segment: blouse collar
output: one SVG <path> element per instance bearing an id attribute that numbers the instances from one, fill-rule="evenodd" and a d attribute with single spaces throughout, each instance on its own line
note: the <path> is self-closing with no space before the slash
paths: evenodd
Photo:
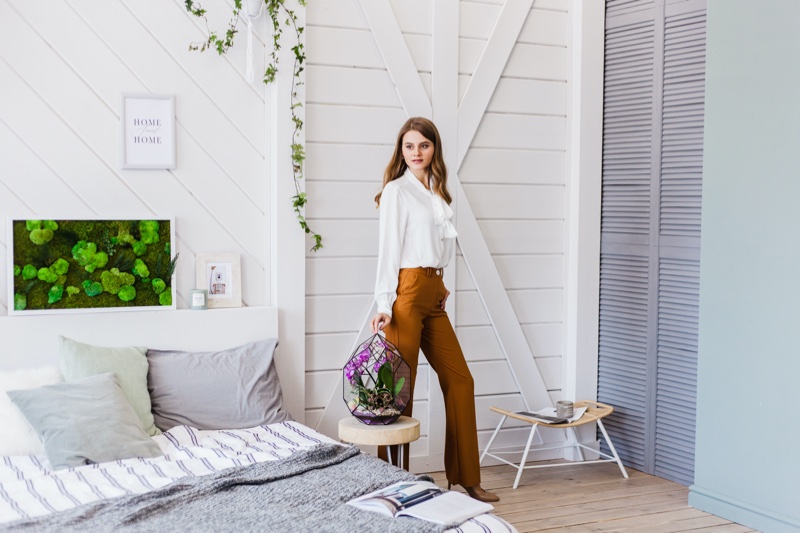
<path id="1" fill-rule="evenodd" d="M 444 238 L 455 238 L 458 234 L 452 222 L 453 212 L 451 207 L 436 193 L 431 189 L 427 189 L 413 173 L 410 169 L 406 169 L 404 176 L 408 179 L 412 181 L 430 198 L 433 212 L 434 221 L 437 226 L 442 227 Z M 431 182 L 429 177 L 429 186 L 431 186 Z"/>

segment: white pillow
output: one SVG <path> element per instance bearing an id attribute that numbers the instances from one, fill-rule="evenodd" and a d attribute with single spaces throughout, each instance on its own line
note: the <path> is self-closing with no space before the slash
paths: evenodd
<path id="1" fill-rule="evenodd" d="M 5 391 L 13 390 L 32 389 L 47 385 L 63 382 L 63 377 L 57 366 L 9 371 L 0 371 L 0 456 L 11 455 L 45 455 L 45 450 L 36 432 L 29 424 L 21 412 L 11 401 Z"/>

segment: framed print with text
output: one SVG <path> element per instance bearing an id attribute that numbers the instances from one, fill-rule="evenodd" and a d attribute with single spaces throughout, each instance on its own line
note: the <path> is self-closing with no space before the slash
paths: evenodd
<path id="1" fill-rule="evenodd" d="M 122 169 L 176 169 L 175 110 L 175 101 L 173 95 L 139 94 L 122 94 L 120 115 L 121 125 L 121 150 L 120 161 Z"/>

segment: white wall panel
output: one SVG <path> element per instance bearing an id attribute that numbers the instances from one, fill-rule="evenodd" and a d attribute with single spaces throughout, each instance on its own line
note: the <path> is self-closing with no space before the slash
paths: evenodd
<path id="1" fill-rule="evenodd" d="M 390 144 L 345 144 L 334 141 L 324 142 L 308 142 L 306 147 L 307 157 L 305 169 L 306 179 L 310 181 L 367 181 L 373 186 L 376 194 L 380 189 L 383 173 L 393 151 L 393 139 L 383 141 Z M 309 201 L 314 202 L 311 207 L 316 204 L 316 199 L 312 197 Z"/>
<path id="2" fill-rule="evenodd" d="M 467 153 L 458 176 L 465 185 L 469 183 L 482 183 L 563 184 L 565 180 L 565 171 L 566 163 L 565 152 L 557 151 L 509 150 L 503 147 L 488 149 L 473 146 Z"/>
<path id="3" fill-rule="evenodd" d="M 306 292 L 309 296 L 343 294 L 372 294 L 375 285 L 376 262 L 375 257 L 332 257 L 314 257 L 308 257 L 306 273 Z"/>
<path id="4" fill-rule="evenodd" d="M 563 255 L 556 254 L 552 255 L 504 255 L 495 257 L 495 263 L 501 278 L 506 289 L 545 288 L 560 287 L 563 283 Z M 458 256 L 457 287 L 461 290 L 474 290 L 475 287 L 463 258 Z"/>
<path id="5" fill-rule="evenodd" d="M 314 199 L 313 213 L 315 218 L 335 218 L 345 213 L 349 219 L 362 219 L 377 220 L 380 215 L 375 205 L 374 198 L 381 188 L 373 181 L 371 182 L 357 181 L 353 182 L 339 181 L 310 181 L 306 189 L 309 196 Z M 347 171 L 344 167 L 341 171 Z"/>
<path id="6" fill-rule="evenodd" d="M 386 70 L 378 70 L 356 69 L 338 66 L 312 65 L 306 71 L 306 96 L 307 104 L 320 104 L 351 105 L 375 107 L 393 107 L 400 108 L 400 103 L 394 91 L 394 86 Z"/>
<path id="7" fill-rule="evenodd" d="M 564 188 L 560 186 L 514 185 L 471 185 L 465 184 L 464 189 L 477 219 L 563 219 L 565 214 L 564 195 Z M 499 196 L 503 201 L 498 201 Z"/>

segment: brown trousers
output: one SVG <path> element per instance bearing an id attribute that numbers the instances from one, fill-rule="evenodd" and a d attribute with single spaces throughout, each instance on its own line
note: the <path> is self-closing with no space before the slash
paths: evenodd
<path id="1" fill-rule="evenodd" d="M 441 269 L 427 268 L 400 269 L 396 301 L 393 306 L 392 320 L 384 330 L 387 339 L 396 345 L 411 368 L 411 400 L 403 415 L 412 416 L 414 387 L 420 348 L 437 376 L 443 393 L 446 413 L 445 446 L 444 457 L 446 476 L 449 482 L 467 487 L 480 484 L 479 456 L 474 398 L 474 382 L 447 314 L 439 307 L 445 293 Z M 409 459 L 409 449 L 407 444 L 403 455 Z M 381 447 L 380 454 L 386 460 L 385 448 Z M 398 454 L 393 448 L 392 456 L 395 461 Z"/>

